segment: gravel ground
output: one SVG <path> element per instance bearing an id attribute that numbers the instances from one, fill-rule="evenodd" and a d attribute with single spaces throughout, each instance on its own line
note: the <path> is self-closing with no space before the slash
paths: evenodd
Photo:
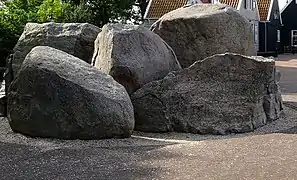
<path id="1" fill-rule="evenodd" d="M 38 147 L 44 150 L 49 150 L 63 148 L 73 148 L 96 147 L 114 147 L 139 146 L 162 145 L 169 145 L 173 143 L 186 143 L 195 141 L 199 141 L 213 139 L 224 139 L 235 138 L 253 135 L 265 134 L 269 133 L 288 132 L 297 127 L 297 111 L 287 107 L 285 107 L 283 117 L 262 127 L 257 129 L 253 132 L 241 134 L 232 134 L 223 136 L 217 135 L 201 135 L 186 133 L 152 133 L 134 132 L 131 138 L 123 139 L 92 140 L 66 140 L 52 139 L 32 138 L 24 136 L 20 134 L 14 133 L 9 126 L 8 122 L 6 118 L 2 118 L 0 121 L 0 142 L 19 144 L 31 146 Z"/>
<path id="2" fill-rule="evenodd" d="M 59 179 L 74 180 L 78 179 L 123 180 L 155 180 L 160 179 L 179 180 L 234 179 L 264 179 L 275 180 L 296 178 L 297 164 L 297 137 L 295 128 L 297 124 L 297 111 L 285 107 L 285 113 L 284 117 L 250 133 L 224 136 L 199 135 L 180 133 L 168 133 L 160 134 L 135 132 L 131 138 L 125 139 L 93 140 L 89 141 L 73 140 L 61 140 L 30 138 L 12 132 L 5 117 L 0 120 L 0 179 L 9 180 L 19 180 L 44 179 L 48 180 Z"/>
<path id="3" fill-rule="evenodd" d="M 295 75 L 296 69 L 282 69 L 283 75 L 282 82 L 283 98 L 288 106 L 284 110 L 284 116 L 280 119 L 249 133 L 241 134 L 231 134 L 226 136 L 200 135 L 181 133 L 148 133 L 134 132 L 132 138 L 124 139 L 90 140 L 86 141 L 31 138 L 12 132 L 6 118 L 0 118 L 0 180 L 30 180 L 34 179 L 59 180 L 93 179 L 108 180 L 154 180 L 161 179 L 176 180 L 188 180 L 226 179 L 267 180 L 296 179 L 297 163 L 297 107 Z"/>

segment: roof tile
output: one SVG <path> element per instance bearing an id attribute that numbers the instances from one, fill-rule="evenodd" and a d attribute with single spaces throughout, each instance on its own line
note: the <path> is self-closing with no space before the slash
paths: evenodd
<path id="1" fill-rule="evenodd" d="M 165 14 L 169 12 L 179 8 L 182 7 L 187 4 L 187 0 L 152 0 L 151 4 L 148 10 L 147 14 L 145 18 L 148 19 L 158 19 L 164 15 Z"/>
<path id="2" fill-rule="evenodd" d="M 260 21 L 266 21 L 267 19 L 270 6 L 270 4 L 271 0 L 258 0 L 258 7 L 260 19 Z"/>
<path id="3" fill-rule="evenodd" d="M 229 5 L 230 6 L 234 8 L 238 8 L 237 7 L 239 3 L 239 0 L 220 0 L 220 3 Z"/>

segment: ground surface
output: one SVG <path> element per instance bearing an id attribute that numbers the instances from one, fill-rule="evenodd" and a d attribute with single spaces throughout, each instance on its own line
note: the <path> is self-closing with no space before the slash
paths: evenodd
<path id="1" fill-rule="evenodd" d="M 267 179 L 271 180 L 290 179 L 297 179 L 297 131 L 297 89 L 297 57 L 285 55 L 278 58 L 276 63 L 282 74 L 281 85 L 285 102 L 285 114 L 283 118 L 257 130 L 251 133 L 225 136 L 206 136 L 174 133 L 166 134 L 152 134 L 135 132 L 132 138 L 120 140 L 82 141 L 69 141 L 42 139 L 31 139 L 12 132 L 9 127 L 6 119 L 0 119 L 0 179 L 23 179 L 100 179 L 122 180 L 131 179 L 179 179 L 183 180 L 190 179 L 237 179 Z"/>
<path id="2" fill-rule="evenodd" d="M 278 68 L 281 72 L 282 77 L 281 78 L 281 86 L 283 94 L 283 98 L 287 103 L 288 104 L 292 104 L 297 107 L 297 55 L 280 55 L 277 59 L 276 64 Z"/>

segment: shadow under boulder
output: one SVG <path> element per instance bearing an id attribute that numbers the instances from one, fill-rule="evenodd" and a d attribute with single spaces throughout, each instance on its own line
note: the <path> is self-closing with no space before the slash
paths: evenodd
<path id="1" fill-rule="evenodd" d="M 9 88 L 8 93 L 8 115 L 9 123 L 13 131 L 35 137 L 47 137 L 67 139 L 90 139 L 113 138 L 130 137 L 134 126 L 134 116 L 132 103 L 124 87 L 118 83 L 110 76 L 103 73 L 94 67 L 79 59 L 62 51 L 49 47 L 39 46 L 34 48 L 26 57 L 18 74 Z"/>
<path id="2" fill-rule="evenodd" d="M 249 57 L 236 54 L 226 53 L 212 56 L 201 61 L 197 61 L 191 66 L 180 71 L 170 73 L 168 76 L 161 80 L 152 82 L 147 84 L 135 92 L 131 96 L 134 107 L 136 123 L 135 128 L 136 130 L 148 132 L 166 132 L 173 131 L 190 133 L 209 134 L 226 134 L 234 132 L 242 133 L 252 131 L 256 128 L 264 125 L 269 121 L 275 120 L 279 118 L 282 110 L 281 101 L 279 94 L 276 78 L 275 64 L 274 60 L 260 57 Z"/>

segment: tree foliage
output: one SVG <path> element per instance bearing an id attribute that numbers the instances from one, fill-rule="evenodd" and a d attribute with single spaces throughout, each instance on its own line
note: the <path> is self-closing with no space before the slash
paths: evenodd
<path id="1" fill-rule="evenodd" d="M 87 22 L 96 25 L 100 27 L 109 22 L 125 22 L 131 19 L 138 19 L 138 13 L 133 7 L 135 4 L 135 0 L 0 0 L 0 66 L 2 66 L 6 58 L 16 43 L 24 28 L 27 22 L 31 22 L 42 23 L 51 21 L 56 22 L 76 22 L 80 23 Z"/>
<path id="2" fill-rule="evenodd" d="M 82 10 L 84 9 L 84 10 L 88 11 L 91 15 L 91 17 L 88 17 L 88 22 L 96 25 L 100 27 L 109 22 L 126 22 L 132 19 L 137 20 L 139 19 L 139 14 L 138 10 L 135 9 L 136 5 L 135 7 L 137 1 L 133 0 L 85 0 L 81 1 L 77 0 L 66 0 L 66 2 L 69 2 L 75 5 L 80 5 Z"/>

